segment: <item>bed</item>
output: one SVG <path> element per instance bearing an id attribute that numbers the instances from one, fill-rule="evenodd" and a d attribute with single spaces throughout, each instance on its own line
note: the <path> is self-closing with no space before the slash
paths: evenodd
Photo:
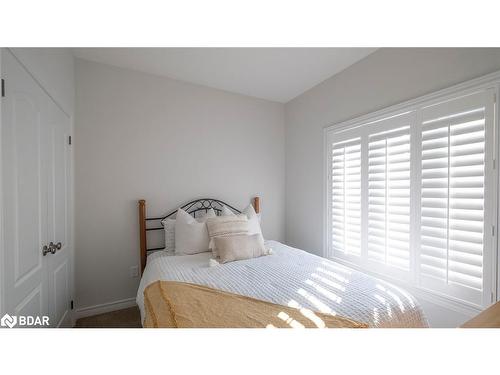
<path id="1" fill-rule="evenodd" d="M 147 249 L 148 221 L 158 221 L 175 213 L 159 218 L 147 218 L 145 212 L 145 200 L 139 202 L 139 212 L 141 227 L 141 254 L 142 276 L 136 300 L 140 310 L 143 323 L 145 318 L 145 306 L 144 293 L 147 287 L 160 280 L 198 285 L 279 305 L 299 309 L 306 309 L 325 314 L 343 317 L 365 324 L 369 327 L 394 327 L 407 328 L 428 327 L 427 321 L 419 304 L 408 292 L 392 284 L 346 267 L 335 262 L 286 245 L 272 240 L 266 241 L 266 246 L 272 249 L 271 255 L 228 263 L 210 267 L 211 252 L 178 256 L 165 253 L 161 248 Z M 225 203 L 217 200 L 204 199 L 193 201 L 182 207 L 189 207 L 195 216 L 197 212 L 216 207 L 216 212 Z M 258 198 L 254 200 L 255 211 L 260 212 L 260 205 Z"/>

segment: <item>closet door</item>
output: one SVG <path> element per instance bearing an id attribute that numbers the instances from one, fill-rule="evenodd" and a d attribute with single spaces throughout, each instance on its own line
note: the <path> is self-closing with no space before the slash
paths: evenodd
<path id="1" fill-rule="evenodd" d="M 51 326 L 70 326 L 70 294 L 71 256 L 70 213 L 69 209 L 70 193 L 70 147 L 68 142 L 70 134 L 70 119 L 51 99 L 48 108 L 49 117 L 48 128 L 48 142 L 47 147 L 48 155 L 48 241 L 56 245 L 56 252 L 47 256 L 48 266 L 49 313 Z"/>
<path id="2" fill-rule="evenodd" d="M 3 285 L 5 289 L 6 312 L 10 314 L 39 316 L 48 314 L 48 276 L 46 271 L 47 257 L 42 254 L 43 247 L 47 242 L 47 197 L 48 191 L 46 150 L 48 141 L 46 124 L 48 119 L 46 95 L 10 52 L 3 50 L 2 55 L 2 76 L 6 84 L 6 96 L 2 98 L 2 121 L 1 125 L 2 149 L 2 172 L 4 264 Z"/>
<path id="3" fill-rule="evenodd" d="M 71 155 L 68 141 L 71 129 L 69 118 L 38 84 L 9 51 L 3 50 L 2 55 L 2 76 L 5 80 L 6 96 L 2 98 L 1 146 L 4 248 L 4 268 L 2 286 L 5 290 L 5 311 L 12 315 L 49 316 L 50 327 L 71 326 L 70 310 L 72 269 L 70 205 L 71 179 L 70 175 Z"/>

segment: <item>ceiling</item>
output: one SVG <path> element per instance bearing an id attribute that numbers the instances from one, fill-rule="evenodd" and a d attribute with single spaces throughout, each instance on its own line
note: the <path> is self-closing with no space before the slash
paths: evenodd
<path id="1" fill-rule="evenodd" d="M 375 51 L 375 48 L 78 48 L 73 50 L 76 57 L 116 66 L 154 74 L 250 96 L 283 103 L 287 102 L 328 78 L 336 74 Z"/>

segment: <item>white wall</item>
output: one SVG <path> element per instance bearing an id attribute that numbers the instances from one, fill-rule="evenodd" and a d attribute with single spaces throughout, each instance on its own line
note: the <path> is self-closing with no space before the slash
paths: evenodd
<path id="1" fill-rule="evenodd" d="M 284 108 L 282 104 L 256 99 L 156 76 L 77 59 L 76 66 L 76 125 L 74 142 L 76 157 L 76 299 L 77 309 L 135 297 L 139 279 L 129 277 L 129 266 L 139 265 L 139 252 L 137 200 L 143 198 L 147 200 L 148 216 L 160 215 L 191 199 L 205 196 L 218 198 L 243 209 L 256 194 L 261 197 L 263 228 L 265 237 L 284 241 L 284 196 L 285 148 Z"/>
<path id="2" fill-rule="evenodd" d="M 286 135 L 286 242 L 290 245 L 304 249 L 316 254 L 321 254 L 323 244 L 323 128 L 327 126 L 405 101 L 500 69 L 500 49 L 409 49 L 396 48 L 379 50 L 335 76 L 327 80 L 286 104 L 285 109 Z M 431 321 L 439 325 L 446 321 L 456 322 L 464 317 L 456 317 L 453 312 L 445 312 L 450 316 L 444 317 L 442 312 L 437 312 L 438 316 L 432 316 Z M 436 309 L 428 308 L 429 313 L 435 314 Z"/>

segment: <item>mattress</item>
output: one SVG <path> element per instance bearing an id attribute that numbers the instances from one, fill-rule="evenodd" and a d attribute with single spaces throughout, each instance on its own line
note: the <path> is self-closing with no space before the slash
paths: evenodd
<path id="1" fill-rule="evenodd" d="M 144 321 L 144 289 L 150 284 L 158 280 L 188 282 L 291 307 L 303 308 L 344 317 L 367 324 L 371 327 L 427 327 L 428 323 L 417 300 L 404 290 L 392 284 L 346 267 L 335 262 L 280 243 L 276 241 L 266 241 L 266 245 L 273 250 L 272 255 L 218 265 L 210 267 L 209 262 L 212 253 L 202 253 L 193 255 L 171 256 L 162 251 L 151 254 L 148 258 L 147 265 L 140 283 L 136 300 L 141 312 L 142 321 Z"/>

